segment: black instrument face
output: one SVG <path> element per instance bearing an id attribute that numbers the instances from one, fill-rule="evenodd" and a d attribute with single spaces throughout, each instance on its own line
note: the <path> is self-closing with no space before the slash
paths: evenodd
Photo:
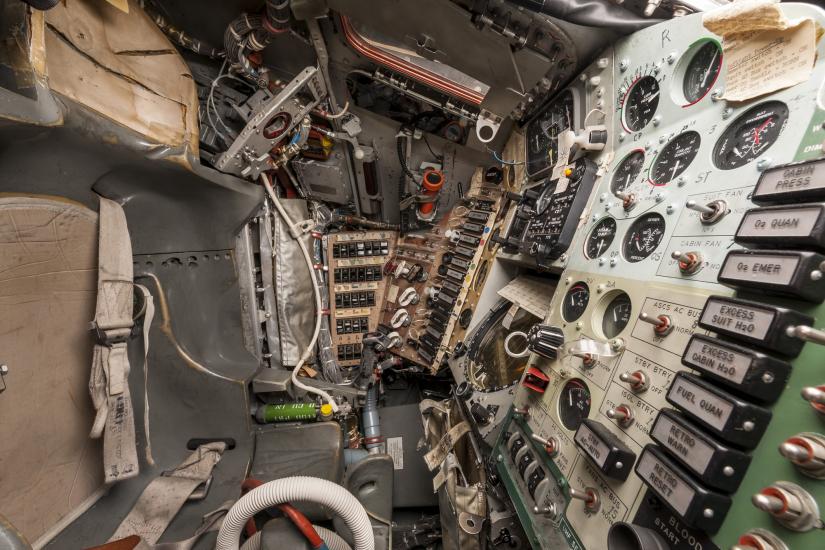
<path id="1" fill-rule="evenodd" d="M 543 266 L 559 257 L 569 246 L 575 233 L 577 221 L 581 215 L 595 180 L 596 166 L 586 158 L 580 158 L 571 167 L 572 171 L 564 179 L 552 180 L 546 182 L 533 208 L 536 214 L 530 216 L 522 232 L 519 248 L 522 253 L 535 257 L 538 264 Z"/>
<path id="2" fill-rule="evenodd" d="M 575 122 L 574 117 L 575 106 L 572 92 L 567 90 L 527 125 L 527 161 L 526 170 L 529 176 L 538 177 L 554 166 L 558 159 L 558 136 L 562 131 L 572 128 Z"/>
<path id="3" fill-rule="evenodd" d="M 590 391 L 586 383 L 580 379 L 572 379 L 566 383 L 561 392 L 559 399 L 559 418 L 564 427 L 574 432 L 588 416 L 591 408 L 591 396 Z"/>
<path id="4" fill-rule="evenodd" d="M 666 224 L 664 218 L 659 213 L 648 213 L 634 221 L 624 238 L 623 247 L 623 253 L 625 260 L 631 263 L 635 263 L 644 260 L 654 252 L 661 242 L 664 236 Z"/>
<path id="5" fill-rule="evenodd" d="M 723 170 L 738 168 L 752 161 L 770 148 L 777 140 L 787 124 L 789 111 L 787 105 L 778 101 L 770 101 L 753 107 L 738 117 L 725 131 L 715 145 L 713 158 L 716 166 Z"/>
<path id="6" fill-rule="evenodd" d="M 654 161 L 650 174 L 650 182 L 654 185 L 660 186 L 671 182 L 683 173 L 690 165 L 698 153 L 701 142 L 700 134 L 695 131 L 688 131 L 677 136 L 665 145 Z"/>
<path id="7" fill-rule="evenodd" d="M 607 306 L 602 321 L 602 331 L 605 337 L 609 339 L 615 337 L 622 332 L 627 325 L 630 319 L 632 307 L 630 296 L 623 292 L 614 297 Z"/>
<path id="8" fill-rule="evenodd" d="M 564 298 L 562 306 L 562 316 L 567 322 L 571 322 L 575 321 L 581 317 L 586 309 L 589 302 L 590 294 L 588 286 L 583 282 L 578 282 L 569 289 Z"/>
<path id="9" fill-rule="evenodd" d="M 590 259 L 595 259 L 602 255 L 611 245 L 616 235 L 617 229 L 617 225 L 615 219 L 609 217 L 600 221 L 591 231 L 587 239 L 585 247 L 585 255 Z"/>
<path id="10" fill-rule="evenodd" d="M 697 102 L 703 98 L 714 85 L 720 73 L 722 62 L 722 50 L 716 41 L 709 40 L 698 48 L 686 67 L 683 83 L 683 93 L 689 105 Z"/>
<path id="11" fill-rule="evenodd" d="M 643 168 L 645 156 L 643 150 L 634 150 L 621 161 L 614 172 L 611 182 L 611 190 L 614 194 L 625 191 L 634 181 L 639 175 Z"/>
<path id="12" fill-rule="evenodd" d="M 632 132 L 640 131 L 652 121 L 658 106 L 660 91 L 660 86 L 655 77 L 648 75 L 640 78 L 632 84 L 625 97 L 622 105 L 623 111 L 623 121 L 626 129 Z"/>

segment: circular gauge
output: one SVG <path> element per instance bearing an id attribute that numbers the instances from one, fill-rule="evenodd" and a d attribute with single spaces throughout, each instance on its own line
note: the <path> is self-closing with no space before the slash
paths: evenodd
<path id="1" fill-rule="evenodd" d="M 587 285 L 583 282 L 578 282 L 569 289 L 565 296 L 562 306 L 562 317 L 568 322 L 572 322 L 580 318 L 583 314 L 589 302 L 590 293 Z"/>
<path id="2" fill-rule="evenodd" d="M 543 215 L 545 211 L 551 203 L 556 187 L 555 183 L 548 182 L 544 186 L 537 200 L 536 199 L 535 211 L 538 216 Z"/>
<path id="3" fill-rule="evenodd" d="M 659 83 L 655 77 L 648 75 L 640 78 L 633 83 L 629 89 L 623 101 L 623 118 L 625 126 L 629 131 L 635 132 L 639 131 L 649 124 L 653 118 L 657 108 L 659 100 L 660 88 Z"/>
<path id="4" fill-rule="evenodd" d="M 625 191 L 638 176 L 642 170 L 645 156 L 643 150 L 634 150 L 622 160 L 614 172 L 611 182 L 611 190 L 614 194 Z"/>
<path id="5" fill-rule="evenodd" d="M 559 418 L 564 427 L 571 431 L 575 431 L 589 415 L 591 404 L 591 398 L 590 391 L 586 383 L 580 379 L 572 379 L 567 382 L 562 389 L 559 399 Z"/>
<path id="6" fill-rule="evenodd" d="M 595 259 L 602 255 L 611 245 L 616 235 L 617 227 L 615 219 L 608 217 L 600 221 L 591 231 L 587 239 L 585 247 L 585 255 L 590 259 Z"/>
<path id="7" fill-rule="evenodd" d="M 527 172 L 532 177 L 542 173 L 557 163 L 558 143 L 558 135 L 565 130 L 573 127 L 575 106 L 573 94 L 568 90 L 546 108 L 535 118 L 528 123 L 526 132 L 527 146 Z"/>
<path id="8" fill-rule="evenodd" d="M 606 307 L 602 321 L 602 331 L 606 338 L 612 339 L 622 332 L 629 322 L 631 313 L 632 305 L 629 297 L 626 293 L 622 292 L 612 299 Z"/>
<path id="9" fill-rule="evenodd" d="M 625 259 L 631 263 L 635 263 L 644 260 L 654 252 L 663 239 L 665 230 L 665 220 L 659 213 L 648 213 L 638 219 L 633 223 L 625 236 L 623 246 L 623 254 Z"/>
<path id="10" fill-rule="evenodd" d="M 725 131 L 715 145 L 713 158 L 716 166 L 721 169 L 726 170 L 737 168 L 750 162 L 769 149 L 776 141 L 787 124 L 789 111 L 787 106 L 783 103 L 778 101 L 770 101 L 753 107 L 738 117 Z"/>
<path id="11" fill-rule="evenodd" d="M 685 171 L 697 155 L 701 142 L 700 133 L 693 131 L 688 131 L 677 136 L 665 145 L 654 161 L 650 173 L 650 182 L 654 185 L 661 186 L 673 181 Z"/>
<path id="12" fill-rule="evenodd" d="M 697 102 L 703 98 L 714 85 L 720 73 L 722 61 L 722 51 L 717 42 L 710 40 L 699 46 L 686 67 L 683 83 L 683 93 L 689 105 Z"/>

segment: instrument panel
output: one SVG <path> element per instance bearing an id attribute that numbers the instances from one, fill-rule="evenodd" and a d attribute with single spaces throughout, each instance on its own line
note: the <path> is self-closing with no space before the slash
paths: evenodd
<path id="1" fill-rule="evenodd" d="M 598 166 L 598 180 L 566 258 L 556 264 L 562 277 L 544 324 L 561 328 L 566 342 L 557 360 L 532 354 L 529 365 L 547 375 L 546 389 L 519 385 L 513 408 L 494 447 L 497 471 L 516 496 L 516 509 L 534 548 L 608 548 L 608 532 L 639 527 L 651 529 L 670 549 L 761 548 L 818 548 L 822 540 L 819 507 L 825 505 L 825 484 L 803 449 L 825 454 L 820 396 L 825 377 L 815 358 L 822 351 L 811 335 L 825 295 L 819 285 L 825 240 L 818 225 L 825 194 L 810 187 L 825 187 L 825 164 L 819 161 L 825 136 L 821 91 L 825 75 L 825 46 L 818 44 L 818 60 L 809 81 L 740 103 L 723 100 L 728 70 L 721 39 L 703 28 L 701 13 L 660 24 L 627 37 L 602 55 L 571 87 L 591 111 L 600 99 L 610 138 L 604 151 L 586 155 Z M 823 25 L 825 12 L 807 5 L 781 4 L 788 18 L 810 17 Z M 540 466 L 519 467 L 528 456 Z M 588 116 L 573 122 L 583 127 Z"/>

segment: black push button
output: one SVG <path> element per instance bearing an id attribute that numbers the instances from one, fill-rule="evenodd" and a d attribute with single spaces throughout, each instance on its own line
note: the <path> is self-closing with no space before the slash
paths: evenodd
<path id="1" fill-rule="evenodd" d="M 593 419 L 585 419 L 576 432 L 574 438 L 576 444 L 596 465 L 606 476 L 622 481 L 626 480 L 635 461 L 636 455 L 605 426 Z"/>
<path id="2" fill-rule="evenodd" d="M 712 534 L 718 532 L 732 503 L 730 497 L 707 489 L 695 480 L 673 461 L 665 455 L 658 446 L 650 444 L 644 448 L 635 469 L 637 474 L 664 503 L 690 527 L 702 530 Z"/>
<path id="3" fill-rule="evenodd" d="M 718 276 L 718 281 L 728 286 L 765 291 L 819 303 L 825 300 L 825 277 L 820 276 L 815 280 L 810 274 L 818 270 L 821 263 L 825 260 L 825 256 L 813 252 L 799 251 L 738 250 L 729 252 L 723 263 Z"/>
<path id="4" fill-rule="evenodd" d="M 791 365 L 785 362 L 751 349 L 739 346 L 705 335 L 695 334 L 691 338 L 682 357 L 682 364 L 700 372 L 704 375 L 757 400 L 768 403 L 775 402 L 783 391 L 791 370 Z"/>
<path id="5" fill-rule="evenodd" d="M 812 161 L 809 161 L 779 166 L 766 170 L 761 174 L 750 200 L 757 204 L 770 204 L 808 202 L 825 199 L 825 158 Z"/>
<path id="6" fill-rule="evenodd" d="M 699 318 L 699 324 L 702 328 L 713 331 L 762 348 L 771 350 L 788 357 L 796 357 L 801 351 L 804 341 L 787 335 L 786 329 L 790 326 L 804 325 L 811 326 L 815 320 L 811 317 L 786 308 L 733 298 L 718 296 L 709 296 Z"/>
<path id="7" fill-rule="evenodd" d="M 747 449 L 752 449 L 757 446 L 771 419 L 772 415 L 770 411 L 742 400 L 724 391 L 695 375 L 680 371 L 673 380 L 666 397 L 667 401 L 681 410 L 689 417 L 700 424 L 722 440 Z"/>
<path id="8" fill-rule="evenodd" d="M 813 203 L 809 204 L 756 208 L 748 210 L 744 215 L 735 236 L 735 242 L 742 244 L 751 244 L 767 247 L 814 249 L 825 252 L 825 203 Z"/>
<path id="9" fill-rule="evenodd" d="M 735 493 L 743 478 L 752 459 L 749 455 L 725 446 L 713 439 L 672 409 L 662 409 L 656 419 L 650 432 L 651 438 L 659 444 L 706 485 L 727 493 Z"/>

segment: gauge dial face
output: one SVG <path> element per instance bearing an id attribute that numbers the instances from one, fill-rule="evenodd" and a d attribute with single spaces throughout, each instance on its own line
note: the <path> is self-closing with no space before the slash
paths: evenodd
<path id="1" fill-rule="evenodd" d="M 629 131 L 636 132 L 641 130 L 650 123 L 654 116 L 658 105 L 660 93 L 660 86 L 655 77 L 648 75 L 640 78 L 631 86 L 626 95 L 622 104 L 624 125 Z"/>
<path id="2" fill-rule="evenodd" d="M 575 431 L 588 416 L 591 408 L 591 396 L 590 391 L 586 383 L 580 379 L 572 379 L 565 384 L 561 391 L 559 399 L 559 417 L 561 422 L 565 428 L 571 431 Z"/>
<path id="3" fill-rule="evenodd" d="M 722 62 L 722 50 L 716 41 L 708 40 L 698 48 L 686 67 L 683 83 L 683 93 L 689 105 L 697 102 L 703 98 L 714 85 L 720 73 Z"/>
<path id="4" fill-rule="evenodd" d="M 770 101 L 756 106 L 748 110 L 737 118 L 725 131 L 715 145 L 713 158 L 716 166 L 721 169 L 728 170 L 740 167 L 752 161 L 770 148 L 777 140 L 787 124 L 789 111 L 787 106 L 783 103 L 778 101 Z"/>
<path id="5" fill-rule="evenodd" d="M 697 155 L 701 142 L 700 133 L 693 131 L 688 131 L 677 136 L 665 145 L 654 161 L 650 173 L 650 183 L 659 186 L 664 185 L 676 179 L 688 168 Z"/>
<path id="6" fill-rule="evenodd" d="M 630 319 L 632 307 L 630 298 L 626 293 L 622 292 L 610 301 L 605 310 L 604 316 L 602 319 L 602 332 L 606 338 L 611 339 L 615 337 L 622 332 L 627 325 Z"/>
<path id="7" fill-rule="evenodd" d="M 625 259 L 631 263 L 635 263 L 644 260 L 654 252 L 661 242 L 664 236 L 665 230 L 665 220 L 659 213 L 648 213 L 638 219 L 633 223 L 625 236 L 623 244 L 623 254 Z"/>
<path id="8" fill-rule="evenodd" d="M 527 171 L 529 175 L 534 176 L 538 175 L 555 165 L 558 159 L 558 135 L 565 130 L 574 127 L 574 112 L 575 108 L 573 94 L 568 89 L 527 125 Z"/>
<path id="9" fill-rule="evenodd" d="M 617 225 L 615 219 L 609 217 L 602 220 L 593 227 L 587 239 L 585 247 L 585 255 L 590 259 L 595 259 L 602 255 L 611 245 L 616 235 L 617 229 Z"/>
<path id="10" fill-rule="evenodd" d="M 625 191 L 639 175 L 643 168 L 645 156 L 643 150 L 634 150 L 621 161 L 614 173 L 611 182 L 611 190 L 614 194 Z"/>
<path id="11" fill-rule="evenodd" d="M 565 296 L 562 306 L 562 316 L 567 322 L 571 322 L 575 321 L 581 317 L 586 309 L 589 302 L 590 294 L 588 286 L 583 282 L 576 282 L 568 291 Z"/>

